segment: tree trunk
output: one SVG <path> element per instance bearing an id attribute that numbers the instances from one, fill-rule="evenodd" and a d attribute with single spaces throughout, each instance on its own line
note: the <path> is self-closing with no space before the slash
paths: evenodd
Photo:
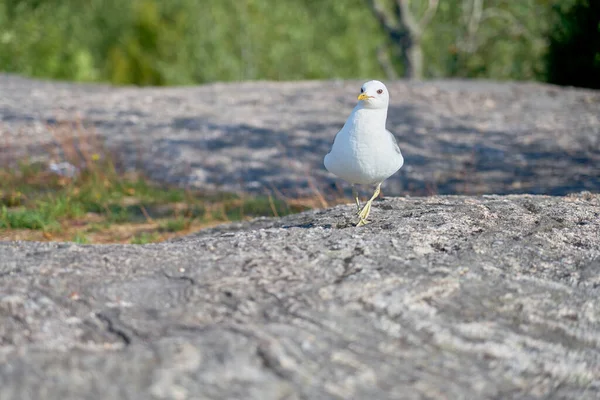
<path id="1" fill-rule="evenodd" d="M 403 63 L 404 67 L 404 72 L 403 76 L 408 79 L 422 79 L 424 75 L 423 54 L 421 42 L 422 33 L 424 29 L 429 23 L 436 12 L 440 0 L 429 0 L 428 8 L 423 16 L 420 20 L 416 20 L 409 6 L 409 0 L 396 0 L 393 11 L 385 8 L 379 0 L 367 0 L 368 5 L 381 25 L 384 29 Z"/>
<path id="2" fill-rule="evenodd" d="M 411 45 L 403 49 L 404 61 L 404 78 L 410 79 L 421 80 L 423 77 L 423 56 L 422 47 L 420 41 L 413 38 L 411 41 Z"/>

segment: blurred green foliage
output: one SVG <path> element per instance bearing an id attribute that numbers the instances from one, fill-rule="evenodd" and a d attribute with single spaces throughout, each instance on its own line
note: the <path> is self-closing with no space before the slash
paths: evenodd
<path id="1" fill-rule="evenodd" d="M 108 81 L 119 84 L 164 85 L 236 80 L 338 78 L 381 76 L 381 69 L 374 55 L 377 46 L 384 38 L 376 22 L 363 12 L 362 0 L 329 1 L 305 0 L 284 3 L 272 0 L 129 0 L 0 0 L 0 64 L 2 70 L 35 76 L 90 81 Z"/>
<path id="2" fill-rule="evenodd" d="M 363 0 L 297 0 L 293 1 L 255 0 L 0 0 L 0 70 L 33 76 L 82 81 L 106 81 L 119 84 L 156 85 L 180 85 L 217 81 L 266 79 L 275 80 L 350 78 L 385 78 L 381 54 L 392 54 L 387 37 Z M 555 74 L 548 64 L 558 60 L 547 56 L 549 42 L 567 43 L 578 23 L 567 22 L 577 18 L 566 4 L 598 0 L 486 0 L 478 20 L 473 5 L 477 0 L 441 0 L 436 14 L 424 33 L 425 76 L 431 78 L 452 76 L 498 79 L 543 80 Z M 417 17 L 426 4 L 427 0 L 411 0 Z M 389 55 L 394 69 L 401 73 L 402 65 Z M 565 33 L 552 35 L 558 22 Z M 569 79 L 556 82 L 570 84 Z M 557 22 L 557 11 L 563 19 Z"/>
<path id="3" fill-rule="evenodd" d="M 549 50 L 547 55 L 548 75 L 548 81 L 556 84 L 580 86 L 600 89 L 600 0 L 580 0 L 575 2 L 566 1 L 553 7 L 553 29 L 550 36 Z"/>

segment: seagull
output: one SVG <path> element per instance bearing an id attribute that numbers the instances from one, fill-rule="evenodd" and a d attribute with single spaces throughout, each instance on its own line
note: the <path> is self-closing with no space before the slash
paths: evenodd
<path id="1" fill-rule="evenodd" d="M 389 93 L 386 87 L 381 81 L 371 80 L 362 85 L 357 103 L 341 130 L 335 136 L 331 150 L 324 158 L 324 165 L 327 170 L 352 185 L 352 192 L 356 202 L 359 221 L 356 227 L 365 225 L 370 212 L 372 203 L 380 193 L 382 183 L 400 169 L 404 165 L 404 160 L 394 135 L 386 129 L 386 123 L 389 100 Z M 356 185 L 369 185 L 375 188 L 373 195 L 361 210 Z"/>

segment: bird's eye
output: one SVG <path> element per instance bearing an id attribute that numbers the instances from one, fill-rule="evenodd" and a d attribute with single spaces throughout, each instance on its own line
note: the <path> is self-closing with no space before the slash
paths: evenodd
<path id="1" fill-rule="evenodd" d="M 378 95 L 379 94 L 382 94 L 384 92 L 382 91 L 384 90 L 381 89 L 377 90 Z"/>
<path id="2" fill-rule="evenodd" d="M 361 88 L 360 92 L 363 93 L 364 92 L 364 88 Z"/>

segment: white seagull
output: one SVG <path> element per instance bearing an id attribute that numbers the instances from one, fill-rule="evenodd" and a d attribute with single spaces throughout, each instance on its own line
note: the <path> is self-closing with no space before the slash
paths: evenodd
<path id="1" fill-rule="evenodd" d="M 330 152 L 324 157 L 324 165 L 328 171 L 351 184 L 354 197 L 357 205 L 359 220 L 357 227 L 367 224 L 372 202 L 380 194 L 381 184 L 403 166 L 404 160 L 394 135 L 386 129 L 386 123 L 389 100 L 389 93 L 385 85 L 381 81 L 373 80 L 363 84 L 358 97 L 358 102 L 342 128 L 336 135 Z M 374 194 L 361 210 L 356 185 L 370 185 L 375 187 Z"/>

